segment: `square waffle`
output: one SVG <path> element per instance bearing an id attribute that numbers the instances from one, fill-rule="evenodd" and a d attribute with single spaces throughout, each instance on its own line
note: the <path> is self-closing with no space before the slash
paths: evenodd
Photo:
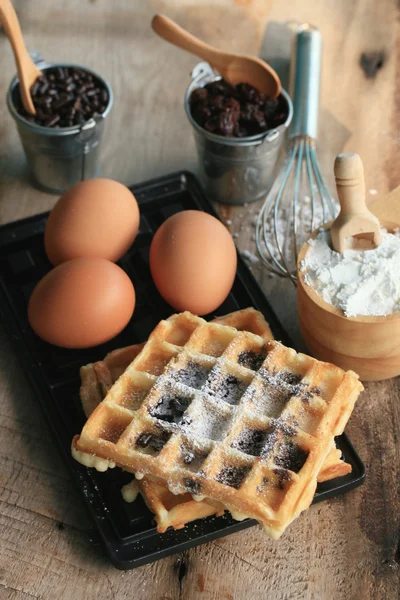
<path id="1" fill-rule="evenodd" d="M 122 495 L 127 502 L 133 502 L 140 493 L 149 509 L 154 513 L 158 531 L 163 534 L 169 526 L 179 530 L 187 523 L 194 520 L 215 514 L 220 515 L 224 513 L 224 507 L 216 503 L 212 504 L 206 500 L 195 501 L 190 494 L 173 495 L 165 485 L 145 477 L 140 480 L 134 480 L 122 488 Z M 101 361 L 81 367 L 81 381 L 80 396 L 85 414 L 88 418 L 98 404 L 102 401 L 113 384 L 144 347 L 143 343 L 115 350 L 110 353 Z M 247 330 L 258 334 L 266 340 L 273 339 L 269 326 L 261 314 L 253 309 L 245 309 L 215 319 L 214 322 L 234 326 L 239 330 Z M 351 465 L 341 460 L 341 451 L 334 447 L 328 455 L 318 475 L 318 482 L 325 481 L 348 474 L 351 470 Z"/>
<path id="2" fill-rule="evenodd" d="M 109 391 L 106 397 L 90 416 L 80 435 L 73 439 L 73 455 L 84 464 L 103 470 L 115 464 L 135 473 L 138 479 L 146 475 L 166 484 L 176 494 L 190 493 L 197 499 L 208 498 L 225 506 L 235 518 L 256 518 L 273 538 L 278 538 L 290 522 L 311 503 L 322 464 L 334 445 L 334 436 L 341 434 L 362 388 L 356 374 L 298 353 L 274 341 L 266 341 L 258 335 L 216 323 L 209 323 L 189 313 L 182 313 L 158 324 L 145 346 Z"/>

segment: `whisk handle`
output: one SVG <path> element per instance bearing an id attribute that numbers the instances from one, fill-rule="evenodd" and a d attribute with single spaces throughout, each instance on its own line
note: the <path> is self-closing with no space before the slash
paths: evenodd
<path id="1" fill-rule="evenodd" d="M 289 132 L 290 137 L 304 135 L 316 139 L 318 127 L 318 121 L 321 67 L 322 45 L 322 37 L 318 29 L 306 23 L 298 29 L 293 42 L 290 81 L 290 91 L 294 106 L 293 120 Z"/>

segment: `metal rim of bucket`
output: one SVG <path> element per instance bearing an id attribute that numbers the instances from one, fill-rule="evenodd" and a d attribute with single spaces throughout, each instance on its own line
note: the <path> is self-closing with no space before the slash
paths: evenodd
<path id="1" fill-rule="evenodd" d="M 75 125 L 70 127 L 56 128 L 47 127 L 30 122 L 21 115 L 17 111 L 12 99 L 12 95 L 15 88 L 19 81 L 17 75 L 13 78 L 8 89 L 7 96 L 7 106 L 14 120 L 22 124 L 25 128 L 42 135 L 53 136 L 66 136 L 75 133 L 80 133 L 85 126 L 93 119 L 94 122 L 105 119 L 108 115 L 112 107 L 114 99 L 113 91 L 108 81 L 95 71 L 87 67 L 81 65 L 70 63 L 48 63 L 42 62 L 37 66 L 44 71 L 53 67 L 69 67 L 80 69 L 89 73 L 102 82 L 107 90 L 109 96 L 108 103 L 104 112 L 100 115 L 92 118 L 82 125 Z"/>
<path id="2" fill-rule="evenodd" d="M 272 142 L 283 132 L 287 130 L 292 120 L 293 114 L 293 105 L 289 95 L 282 87 L 281 94 L 287 102 L 288 110 L 288 115 L 286 121 L 277 127 L 255 135 L 240 138 L 234 137 L 227 137 L 211 133 L 206 130 L 195 121 L 191 114 L 189 99 L 193 90 L 203 86 L 197 85 L 199 80 L 209 74 L 211 78 L 209 82 L 221 80 L 222 76 L 218 75 L 212 76 L 211 66 L 208 72 L 201 71 L 198 75 L 194 77 L 192 81 L 187 88 L 185 93 L 184 104 L 185 111 L 190 122 L 194 129 L 208 139 L 221 144 L 231 146 L 249 146 L 261 144 L 266 140 Z"/>

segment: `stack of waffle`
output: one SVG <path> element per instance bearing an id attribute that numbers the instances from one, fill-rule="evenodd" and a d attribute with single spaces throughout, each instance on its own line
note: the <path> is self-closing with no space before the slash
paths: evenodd
<path id="1" fill-rule="evenodd" d="M 146 343 L 111 353 L 103 362 L 82 368 L 82 401 L 89 418 L 80 435 L 74 438 L 72 448 L 74 457 L 84 464 L 102 470 L 116 465 L 136 475 L 135 483 L 124 490 L 124 496 L 132 501 L 138 488 L 156 517 L 159 531 L 164 531 L 168 526 L 181 527 L 190 520 L 228 509 L 236 519 L 251 517 L 257 519 L 269 535 L 277 539 L 290 522 L 311 503 L 318 480 L 326 480 L 349 472 L 349 467 L 340 460 L 340 452 L 334 447 L 334 437 L 342 433 L 362 387 L 355 374 L 298 353 L 273 340 L 268 326 L 259 312 L 247 308 L 210 323 L 189 313 L 179 314 L 159 323 Z"/>

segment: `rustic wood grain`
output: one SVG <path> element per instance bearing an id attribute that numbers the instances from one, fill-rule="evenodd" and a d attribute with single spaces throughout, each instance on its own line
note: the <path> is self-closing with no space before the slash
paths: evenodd
<path id="1" fill-rule="evenodd" d="M 279 542 L 270 540 L 256 527 L 129 572 L 119 572 L 111 566 L 101 547 L 90 544 L 91 522 L 63 464 L 32 393 L 22 375 L 8 340 L 0 327 L 0 599 L 19 600 L 163 599 L 228 600 L 249 598 L 327 600 L 396 600 L 400 594 L 400 491 L 400 391 L 398 379 L 368 384 L 346 429 L 368 467 L 366 485 L 344 496 L 315 506 L 293 523 Z M 149 25 L 153 12 L 165 12 L 205 40 L 226 49 L 266 55 L 286 73 L 290 23 L 308 21 L 320 27 L 325 41 L 318 152 L 326 179 L 333 186 L 333 157 L 340 151 L 358 151 L 364 162 L 367 189 L 383 194 L 400 183 L 400 102 L 398 92 L 400 77 L 400 5 L 393 0 L 330 0 L 310 2 L 306 0 L 218 0 L 206 3 L 189 0 L 156 0 L 146 3 L 135 0 L 71 0 L 65 2 L 14 0 L 29 49 L 40 50 L 47 59 L 83 63 L 101 72 L 111 83 L 116 93 L 115 107 L 109 119 L 103 147 L 103 174 L 130 184 L 183 168 L 197 172 L 195 150 L 181 102 L 196 58 L 167 45 L 152 34 Z M 13 122 L 3 101 L 0 106 L 0 224 L 51 208 L 57 198 L 32 188 Z M 256 263 L 251 267 L 298 347 L 302 347 L 295 308 L 295 293 L 290 283 L 270 276 Z M 261 204 L 244 207 L 219 207 L 220 215 L 236 238 L 239 248 L 254 252 L 254 218 Z M 0 30 L 0 98 L 4 97 L 14 70 L 9 44 Z M 383 65 L 369 78 L 360 63 L 362 54 L 382 53 Z"/>

